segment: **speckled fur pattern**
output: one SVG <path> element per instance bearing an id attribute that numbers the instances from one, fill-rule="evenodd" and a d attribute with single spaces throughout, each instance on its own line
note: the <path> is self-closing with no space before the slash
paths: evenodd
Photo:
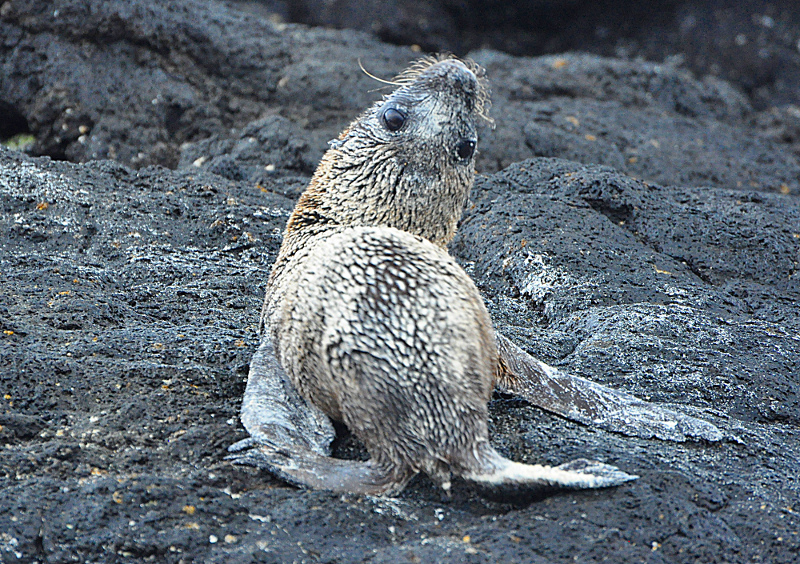
<path id="1" fill-rule="evenodd" d="M 421 238 L 393 228 L 357 227 L 338 232 L 316 243 L 306 259 L 306 265 L 326 264 L 325 268 L 292 268 L 285 279 L 290 288 L 284 299 L 293 304 L 280 320 L 280 355 L 300 393 L 334 419 L 343 421 L 365 444 L 377 463 L 435 475 L 439 466 L 473 467 L 474 450 L 487 440 L 487 405 L 493 386 L 491 375 L 497 361 L 491 322 L 476 288 L 468 277 L 444 250 Z"/>

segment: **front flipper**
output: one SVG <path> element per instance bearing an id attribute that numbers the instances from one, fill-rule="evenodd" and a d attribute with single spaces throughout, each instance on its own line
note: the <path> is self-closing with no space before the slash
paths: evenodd
<path id="1" fill-rule="evenodd" d="M 537 406 L 572 420 L 631 436 L 669 440 L 680 442 L 692 439 L 719 441 L 724 438 L 723 433 L 714 425 L 696 418 L 646 402 L 628 394 L 600 385 L 589 380 L 562 372 L 536 359 L 518 347 L 500 333 L 496 333 L 500 365 L 497 383 L 498 390 L 518 395 Z"/>
<path id="2" fill-rule="evenodd" d="M 244 441 L 262 442 L 278 447 L 291 447 L 325 456 L 330 455 L 330 446 L 335 436 L 333 425 L 325 414 L 316 407 L 306 402 L 297 392 L 277 359 L 269 333 L 265 331 L 258 349 L 252 359 L 246 388 L 241 409 L 241 421 L 252 437 Z"/>
<path id="3" fill-rule="evenodd" d="M 330 445 L 335 436 L 334 428 L 327 416 L 314 406 L 307 403 L 295 390 L 276 357 L 269 334 L 265 334 L 252 360 L 241 412 L 241 421 L 251 436 L 229 447 L 228 451 L 234 453 L 226 458 L 235 464 L 248 465 L 264 469 L 293 484 L 307 488 L 372 495 L 389 494 L 401 490 L 414 473 L 398 473 L 371 463 L 335 459 L 330 457 Z"/>

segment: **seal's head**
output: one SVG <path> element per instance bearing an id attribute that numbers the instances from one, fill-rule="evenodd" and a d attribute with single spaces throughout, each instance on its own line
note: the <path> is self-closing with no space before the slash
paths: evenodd
<path id="1" fill-rule="evenodd" d="M 416 62 L 389 83 L 400 87 L 372 107 L 355 122 L 333 144 L 338 145 L 360 135 L 373 137 L 384 146 L 393 146 L 390 152 L 395 156 L 401 156 L 415 165 L 415 170 L 421 168 L 427 172 L 429 168 L 445 169 L 456 166 L 470 168 L 477 143 L 477 125 L 482 118 L 488 121 L 489 92 L 484 70 L 472 61 L 464 61 L 453 58 L 427 57 Z M 420 160 L 421 152 L 429 158 Z"/>
<path id="2" fill-rule="evenodd" d="M 321 162 L 308 189 L 299 202 L 287 232 L 310 225 L 311 220 L 341 225 L 375 225 L 393 227 L 422 236 L 442 246 L 452 238 L 474 178 L 474 162 L 480 121 L 488 121 L 489 89 L 484 70 L 474 62 L 442 57 L 429 57 L 416 62 L 392 81 L 398 88 L 368 109 L 335 140 Z"/>

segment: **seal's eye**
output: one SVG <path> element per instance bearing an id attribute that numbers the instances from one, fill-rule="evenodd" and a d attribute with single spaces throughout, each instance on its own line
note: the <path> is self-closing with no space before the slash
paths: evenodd
<path id="1" fill-rule="evenodd" d="M 396 132 L 403 126 L 406 120 L 406 115 L 398 109 L 393 108 L 389 108 L 384 112 L 382 117 L 385 125 L 389 131 Z"/>
<path id="2" fill-rule="evenodd" d="M 466 160 L 470 158 L 474 153 L 476 145 L 476 141 L 466 139 L 459 142 L 456 147 L 456 154 L 459 160 Z"/>

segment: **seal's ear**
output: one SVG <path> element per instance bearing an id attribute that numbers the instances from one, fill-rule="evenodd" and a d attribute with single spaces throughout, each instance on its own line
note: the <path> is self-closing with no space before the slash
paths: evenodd
<path id="1" fill-rule="evenodd" d="M 571 420 L 622 434 L 644 438 L 655 438 L 680 442 L 691 440 L 719 441 L 725 438 L 720 430 L 710 423 L 639 399 L 623 392 L 611 389 L 586 379 L 562 372 L 536 359 L 521 349 L 500 333 L 496 333 L 499 362 L 496 386 L 499 391 L 518 395 L 532 404 Z"/>

